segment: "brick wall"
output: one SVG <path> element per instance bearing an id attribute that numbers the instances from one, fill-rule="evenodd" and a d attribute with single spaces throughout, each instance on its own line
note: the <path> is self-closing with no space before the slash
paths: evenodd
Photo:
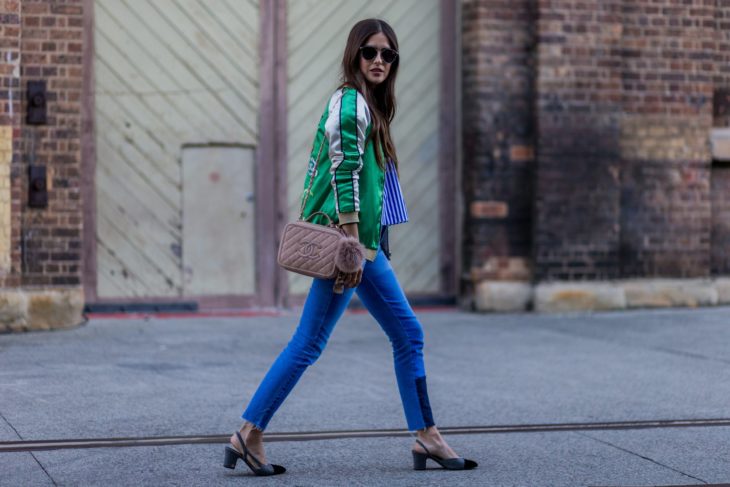
<path id="1" fill-rule="evenodd" d="M 730 164 L 726 161 L 714 164 L 711 170 L 711 196 L 712 216 L 711 265 L 712 273 L 716 275 L 730 275 Z M 730 0 L 717 0 L 717 7 L 715 12 L 717 49 L 713 61 L 715 68 L 713 105 L 714 127 L 723 128 L 730 128 Z"/>
<path id="2" fill-rule="evenodd" d="M 715 67 L 714 80 L 714 85 L 715 89 L 714 94 L 714 127 L 730 127 L 730 0 L 716 0 L 717 5 L 715 11 L 715 38 L 717 43 L 717 47 L 712 61 Z"/>
<path id="3" fill-rule="evenodd" d="M 532 107 L 534 67 L 534 9 L 531 1 L 469 0 L 462 3 L 463 89 L 463 141 L 465 216 L 464 255 L 463 267 L 470 277 L 466 283 L 484 279 L 527 280 L 530 276 L 532 189 L 534 154 L 534 136 Z"/>
<path id="4" fill-rule="evenodd" d="M 1 80 L 0 103 L 2 103 L 2 111 L 0 111 L 0 125 L 5 127 L 12 126 L 16 123 L 17 119 L 14 115 L 18 110 L 19 63 L 20 51 L 20 0 L 0 0 L 0 74 Z"/>
<path id="5" fill-rule="evenodd" d="M 681 5 L 671 0 L 650 2 L 633 2 L 624 7 L 623 61 L 622 72 L 623 84 L 622 159 L 621 274 L 625 276 L 659 276 L 688 277 L 709 275 L 710 247 L 710 167 L 709 136 L 712 125 L 713 71 L 713 57 L 717 48 L 714 2 L 693 2 Z"/>
<path id="6" fill-rule="evenodd" d="M 536 115 L 538 128 L 535 220 L 535 278 L 540 279 L 612 278 L 617 276 L 619 266 L 618 256 L 620 201 L 619 145 L 621 100 L 621 49 L 622 29 L 620 0 L 593 0 L 581 2 L 559 1 L 539 1 L 538 42 L 538 61 Z"/>
<path id="7" fill-rule="evenodd" d="M 535 252 L 536 278 L 541 279 L 600 279 L 642 276 L 703 276 L 709 274 L 710 207 L 708 138 L 711 122 L 713 55 L 715 51 L 714 7 L 677 6 L 675 1 L 633 2 L 595 0 L 578 4 L 567 1 L 540 2 L 539 25 L 538 124 L 539 128 Z"/>
<path id="8" fill-rule="evenodd" d="M 0 104 L 2 108 L 0 112 L 0 286 L 10 286 L 17 285 L 19 276 L 13 274 L 12 258 L 17 258 L 17 254 L 14 250 L 13 242 L 17 239 L 18 233 L 17 219 L 13 217 L 17 210 L 17 203 L 11 190 L 11 173 L 14 157 L 18 150 L 19 141 L 20 79 L 20 2 L 16 0 L 0 0 Z"/>
<path id="9" fill-rule="evenodd" d="M 708 137 L 712 126 L 730 126 L 730 0 L 679 2 L 675 0 L 636 1 L 611 0 L 512 2 L 477 0 L 463 2 L 464 172 L 466 207 L 471 210 L 465 224 L 465 268 L 471 270 L 472 281 L 511 279 L 509 273 L 490 272 L 508 267 L 488 262 L 516 256 L 531 256 L 533 279 L 608 279 L 622 277 L 691 277 L 730 272 L 728 261 L 730 185 L 725 166 L 712 169 Z M 520 176 L 504 147 L 520 143 L 528 147 L 534 137 L 533 186 L 529 176 Z M 509 220 L 514 207 L 523 209 L 519 221 L 529 223 L 531 205 L 533 234 L 525 236 L 525 226 Z M 529 32 L 535 32 L 534 71 L 529 70 L 532 46 Z M 533 76 L 535 88 L 517 88 Z"/>
<path id="10" fill-rule="evenodd" d="M 80 148 L 82 74 L 83 0 L 22 0 L 21 5 L 22 32 L 21 39 L 21 88 L 25 91 L 28 80 L 46 80 L 48 93 L 48 125 L 34 126 L 25 124 L 25 95 L 22 104 L 23 120 L 21 126 L 19 163 L 14 169 L 14 198 L 21 210 L 20 223 L 20 234 L 13 244 L 21 252 L 14 261 L 14 272 L 22 272 L 22 285 L 78 285 L 81 281 L 81 249 L 82 211 L 80 176 L 81 153 Z M 48 173 L 49 204 L 47 209 L 27 208 L 27 170 L 30 163 L 45 165 Z"/>
<path id="11" fill-rule="evenodd" d="M 82 0 L 0 0 L 0 102 L 4 106 L 0 118 L 0 287 L 47 285 L 80 285 L 81 265 L 80 132 L 80 121 L 82 70 Z M 48 125 L 32 126 L 25 124 L 27 80 L 46 80 L 48 90 Z M 45 165 L 48 173 L 49 205 L 47 209 L 28 208 L 28 167 L 31 163 Z"/>

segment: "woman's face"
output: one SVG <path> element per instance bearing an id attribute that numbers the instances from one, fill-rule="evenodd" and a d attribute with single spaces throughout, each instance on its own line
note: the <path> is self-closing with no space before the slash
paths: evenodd
<path id="1" fill-rule="evenodd" d="M 366 80 L 374 85 L 382 83 L 389 75 L 391 64 L 385 63 L 382 58 L 382 49 L 391 48 L 387 38 L 383 33 L 376 33 L 369 37 L 363 46 L 369 46 L 378 49 L 378 54 L 372 60 L 367 60 L 360 54 L 360 69 Z"/>

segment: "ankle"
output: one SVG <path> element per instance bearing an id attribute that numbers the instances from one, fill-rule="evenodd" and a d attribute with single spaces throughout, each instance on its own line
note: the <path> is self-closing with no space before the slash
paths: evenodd
<path id="1" fill-rule="evenodd" d="M 243 441 L 249 446 L 263 443 L 263 431 L 256 428 L 253 424 L 246 422 L 239 429 L 238 433 Z M 231 437 L 231 443 L 237 444 L 241 442 L 235 432 Z"/>
<path id="2" fill-rule="evenodd" d="M 436 426 L 431 426 L 417 431 L 417 436 L 419 440 L 431 443 L 438 443 L 442 441 L 441 435 Z"/>
<path id="3" fill-rule="evenodd" d="M 263 432 L 253 429 L 254 430 L 249 430 L 247 434 L 244 438 L 245 438 L 247 442 L 256 443 L 261 443 L 263 440 Z"/>
<path id="4" fill-rule="evenodd" d="M 241 427 L 239 431 L 242 435 L 244 434 L 254 436 L 263 436 L 263 430 L 259 429 L 253 423 L 246 421 Z"/>

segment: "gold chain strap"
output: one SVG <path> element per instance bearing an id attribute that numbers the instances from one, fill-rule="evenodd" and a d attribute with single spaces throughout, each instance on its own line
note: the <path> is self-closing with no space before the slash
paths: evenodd
<path id="1" fill-rule="evenodd" d="M 320 158 L 324 143 L 324 134 L 323 137 L 312 174 L 310 175 L 310 179 L 308 187 L 304 195 L 300 209 L 299 220 L 302 220 L 303 215 L 305 206 L 312 187 L 313 181 L 317 171 L 318 163 Z"/>

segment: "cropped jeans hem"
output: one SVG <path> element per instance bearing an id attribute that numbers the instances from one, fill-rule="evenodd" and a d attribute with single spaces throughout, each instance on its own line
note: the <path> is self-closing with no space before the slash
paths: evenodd
<path id="1" fill-rule="evenodd" d="M 246 417 L 245 414 L 241 414 L 241 419 L 253 425 L 253 428 L 259 431 L 263 432 L 265 430 L 256 422 L 251 420 Z"/>

